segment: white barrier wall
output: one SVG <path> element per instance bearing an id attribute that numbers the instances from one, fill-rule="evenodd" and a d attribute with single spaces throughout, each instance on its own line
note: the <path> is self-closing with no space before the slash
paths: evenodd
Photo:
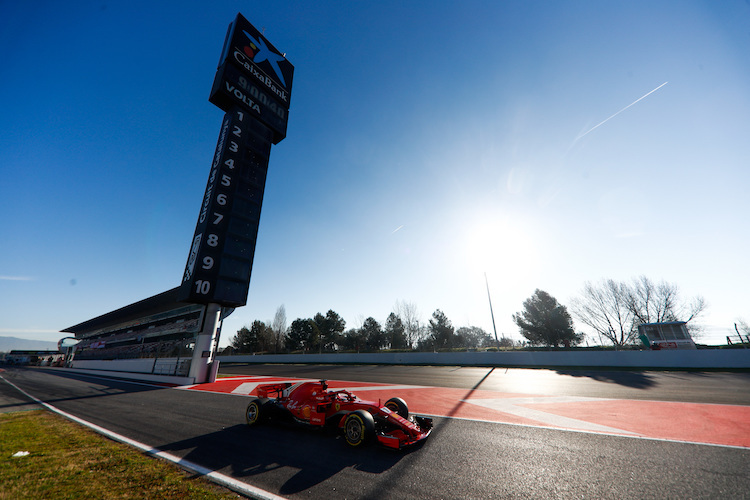
<path id="1" fill-rule="evenodd" d="M 265 363 L 308 364 L 312 363 L 333 364 L 374 364 L 476 366 L 588 368 L 599 367 L 653 369 L 750 369 L 750 349 L 702 349 L 696 350 L 593 351 L 587 350 L 545 351 L 475 352 L 436 353 L 425 352 L 403 353 L 330 354 L 258 355 L 216 356 L 221 363 Z"/>
<path id="2" fill-rule="evenodd" d="M 117 371 L 135 373 L 149 373 L 165 375 L 188 376 L 188 372 L 191 362 L 191 358 L 137 358 L 135 359 L 99 360 L 73 360 L 71 367 L 81 369 Z"/>
<path id="3" fill-rule="evenodd" d="M 142 358 L 138 359 L 102 360 L 74 360 L 72 364 L 73 368 L 97 370 L 104 370 L 139 373 L 152 373 L 157 358 Z"/>
<path id="4" fill-rule="evenodd" d="M 103 369 L 93 369 L 57 367 L 41 367 L 38 369 L 43 369 L 55 371 L 87 374 L 95 376 L 101 376 L 141 381 L 178 386 L 195 384 L 193 377 L 184 377 L 168 375 L 162 375 L 146 373 L 115 371 Z"/>

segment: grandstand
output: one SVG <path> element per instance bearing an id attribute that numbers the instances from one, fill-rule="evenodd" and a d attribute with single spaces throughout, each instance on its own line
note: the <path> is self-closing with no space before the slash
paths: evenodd
<path id="1" fill-rule="evenodd" d="M 62 330 L 64 332 L 73 334 L 78 341 L 66 364 L 74 368 L 191 377 L 197 382 L 205 382 L 210 375 L 210 368 L 218 339 L 219 310 L 214 305 L 189 304 L 178 301 L 178 287 Z"/>

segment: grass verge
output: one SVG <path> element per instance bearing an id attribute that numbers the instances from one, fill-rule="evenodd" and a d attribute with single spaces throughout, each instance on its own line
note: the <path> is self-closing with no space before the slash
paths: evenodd
<path id="1" fill-rule="evenodd" d="M 104 499 L 180 499 L 184 498 L 221 499 L 238 498 L 237 494 L 228 491 L 199 476 L 191 475 L 171 464 L 148 456 L 126 445 L 112 441 L 88 429 L 57 415 L 41 410 L 0 414 L 0 499 L 50 498 L 63 499 L 95 498 Z M 28 452 L 27 456 L 12 456 L 19 452 Z"/>

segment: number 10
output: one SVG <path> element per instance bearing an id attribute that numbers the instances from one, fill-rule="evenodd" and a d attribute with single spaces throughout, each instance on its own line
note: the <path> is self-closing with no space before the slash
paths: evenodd
<path id="1" fill-rule="evenodd" d="M 202 295 L 205 295 L 209 293 L 211 286 L 210 282 L 206 280 L 198 280 L 195 282 L 196 288 L 195 292 Z"/>

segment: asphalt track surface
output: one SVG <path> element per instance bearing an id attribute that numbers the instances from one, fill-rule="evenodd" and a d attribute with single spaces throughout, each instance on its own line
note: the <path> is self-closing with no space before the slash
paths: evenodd
<path id="1" fill-rule="evenodd" d="M 379 448 L 349 449 L 337 434 L 283 426 L 246 427 L 242 420 L 248 397 L 200 390 L 179 390 L 73 374 L 58 370 L 9 369 L 0 376 L 44 402 L 120 434 L 276 494 L 296 498 L 750 498 L 750 448 L 696 444 L 588 432 L 456 418 L 435 417 L 435 431 L 423 446 L 402 453 Z M 564 372 L 467 368 L 403 367 L 323 367 L 270 366 L 222 367 L 222 374 L 241 376 L 261 375 L 426 386 L 530 394 L 704 403 L 747 407 L 750 396 L 750 376 L 745 373 Z M 25 399 L 0 380 L 0 405 L 10 409 Z"/>

